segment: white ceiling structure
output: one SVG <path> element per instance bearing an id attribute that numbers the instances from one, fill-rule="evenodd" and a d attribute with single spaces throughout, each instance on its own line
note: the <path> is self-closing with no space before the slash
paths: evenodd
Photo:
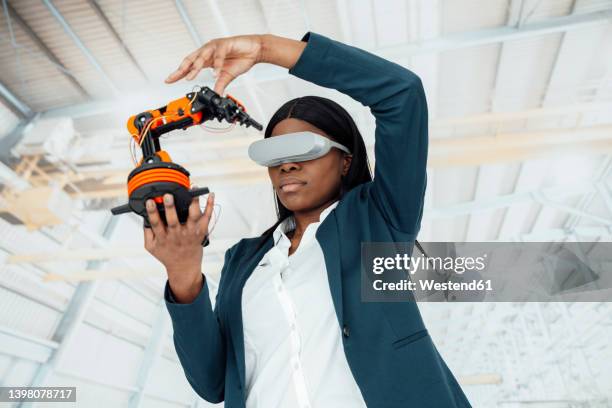
<path id="1" fill-rule="evenodd" d="M 420 241 L 611 241 L 612 226 L 612 0 L 1 0 L 0 41 L 0 380 L 0 385 L 74 385 L 82 406 L 206 407 L 186 382 L 172 343 L 172 330 L 162 297 L 165 270 L 143 250 L 141 220 L 132 214 L 112 218 L 108 209 L 126 200 L 125 179 L 132 167 L 125 121 L 131 114 L 157 107 L 190 91 L 193 85 L 211 85 L 209 72 L 192 81 L 163 86 L 163 80 L 193 48 L 219 36 L 268 32 L 297 39 L 310 30 L 368 50 L 412 69 L 424 80 L 430 112 L 430 150 L 426 204 Z M 475 407 L 611 407 L 612 401 L 612 309 L 609 303 L 427 303 L 420 306 L 434 340 Z M 261 135 L 255 130 L 236 128 L 222 133 L 196 127 L 161 140 L 175 161 L 190 169 L 194 183 L 216 192 L 218 222 L 205 253 L 204 272 L 217 279 L 225 250 L 242 237 L 258 235 L 274 222 L 274 201 L 266 172 L 247 160 L 246 147 Z M 227 89 L 263 124 L 285 100 L 309 94 L 327 96 L 343 104 L 355 119 L 371 151 L 375 123 L 368 109 L 345 96 L 300 80 L 273 66 L 258 66 Z"/>

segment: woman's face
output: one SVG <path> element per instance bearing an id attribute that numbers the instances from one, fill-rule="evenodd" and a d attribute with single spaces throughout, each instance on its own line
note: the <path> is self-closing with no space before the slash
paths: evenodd
<path id="1" fill-rule="evenodd" d="M 316 209 L 329 202 L 338 198 L 341 182 L 341 176 L 346 174 L 350 166 L 351 158 L 338 149 L 332 148 L 327 154 L 319 158 L 306 161 L 285 163 L 268 168 L 268 172 L 277 195 L 284 206 L 291 211 L 300 212 Z M 287 118 L 278 123 L 271 132 L 271 137 L 281 137 L 285 134 L 303 131 L 310 131 L 329 138 L 323 131 L 303 120 L 292 118 Z"/>

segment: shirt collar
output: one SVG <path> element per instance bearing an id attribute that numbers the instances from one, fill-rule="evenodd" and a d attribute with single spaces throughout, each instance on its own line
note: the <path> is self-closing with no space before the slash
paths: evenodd
<path id="1" fill-rule="evenodd" d="M 277 227 L 273 233 L 274 245 L 278 244 L 279 240 L 282 236 L 286 237 L 286 233 L 287 233 L 295 229 L 295 220 L 292 214 L 281 222 Z M 321 212 L 318 223 L 322 223 L 332 210 L 338 205 L 339 201 L 335 201 Z"/>

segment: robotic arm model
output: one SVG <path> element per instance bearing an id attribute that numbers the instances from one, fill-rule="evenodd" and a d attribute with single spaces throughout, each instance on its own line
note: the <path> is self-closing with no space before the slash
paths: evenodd
<path id="1" fill-rule="evenodd" d="M 136 167 L 128 176 L 127 181 L 128 203 L 111 209 L 113 215 L 133 212 L 144 218 L 144 227 L 150 227 L 145 206 L 147 200 L 152 199 L 156 203 L 161 219 L 166 222 L 162 195 L 168 193 L 173 195 L 178 218 L 180 223 L 186 222 L 188 215 L 188 209 L 193 198 L 208 193 L 209 189 L 205 187 L 192 189 L 189 178 L 190 174 L 185 168 L 171 161 L 169 154 L 161 149 L 159 137 L 175 129 L 184 129 L 216 118 L 220 122 L 224 120 L 230 123 L 237 123 L 246 127 L 252 126 L 260 131 L 264 127 L 247 114 L 243 105 L 231 96 L 222 97 L 206 86 L 197 91 L 192 92 L 181 98 L 174 100 L 160 108 L 146 111 L 130 117 L 127 122 L 128 130 L 142 151 L 142 158 Z M 206 238 L 204 245 L 209 242 Z"/>

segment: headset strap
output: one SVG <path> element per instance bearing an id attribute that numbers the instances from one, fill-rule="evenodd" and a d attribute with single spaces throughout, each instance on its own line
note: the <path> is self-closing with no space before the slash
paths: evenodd
<path id="1" fill-rule="evenodd" d="M 348 154 L 351 154 L 350 150 L 346 147 L 345 146 L 334 141 L 328 139 L 328 140 L 332 147 L 335 147 L 343 151 Z"/>

